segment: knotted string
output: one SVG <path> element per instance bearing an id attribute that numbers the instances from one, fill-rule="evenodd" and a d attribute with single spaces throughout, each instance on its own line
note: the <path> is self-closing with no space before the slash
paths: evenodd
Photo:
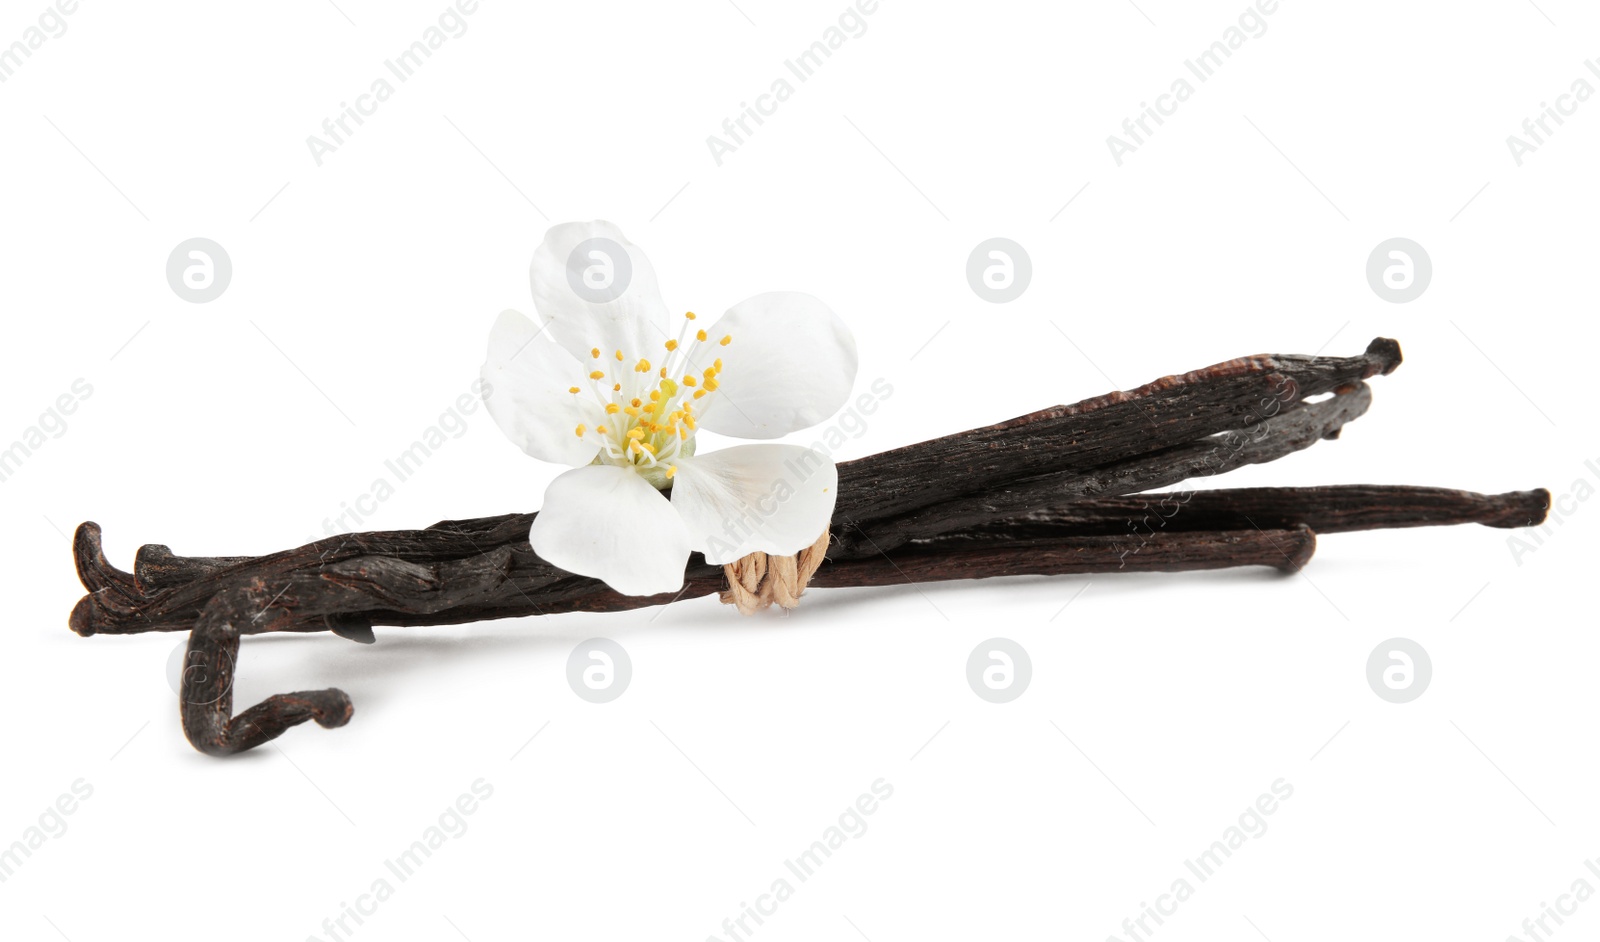
<path id="1" fill-rule="evenodd" d="M 748 615 L 764 610 L 774 603 L 786 609 L 795 609 L 806 586 L 825 558 L 830 538 L 829 532 L 825 530 L 812 545 L 791 556 L 771 555 L 761 552 L 749 554 L 723 567 L 729 587 L 720 594 L 721 603 L 736 605 L 741 614 Z"/>

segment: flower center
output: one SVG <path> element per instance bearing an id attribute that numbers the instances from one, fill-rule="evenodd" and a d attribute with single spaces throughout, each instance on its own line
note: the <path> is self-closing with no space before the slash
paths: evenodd
<path id="1" fill-rule="evenodd" d="M 591 349 L 592 369 L 587 376 L 590 390 L 605 412 L 606 420 L 592 428 L 579 424 L 575 430 L 577 437 L 596 440 L 601 449 L 594 462 L 633 468 L 659 489 L 666 488 L 677 471 L 672 459 L 692 456 L 696 429 L 695 404 L 717 390 L 722 361 L 716 358 L 710 365 L 699 369 L 693 352 L 708 344 L 727 346 L 732 339 L 730 334 L 712 342 L 704 329 L 691 330 L 697 315 L 688 312 L 678 338 L 665 341 L 664 363 L 658 369 L 646 357 L 634 357 L 631 351 L 615 350 L 609 356 L 598 348 Z M 584 388 L 574 385 L 568 392 L 580 396 Z"/>

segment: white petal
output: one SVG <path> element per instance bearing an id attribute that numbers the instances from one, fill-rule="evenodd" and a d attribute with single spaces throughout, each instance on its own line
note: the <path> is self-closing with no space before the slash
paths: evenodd
<path id="1" fill-rule="evenodd" d="M 607 359 L 620 349 L 630 367 L 642 358 L 654 361 L 664 357 L 668 317 L 651 263 L 641 249 L 627 241 L 620 229 L 607 221 L 564 223 L 550 228 L 535 253 L 529 270 L 535 307 L 552 338 L 581 360 L 588 362 L 591 348 L 599 348 Z"/>
<path id="2" fill-rule="evenodd" d="M 719 389 L 706 399 L 699 418 L 700 426 L 719 434 L 748 439 L 771 439 L 821 423 L 841 407 L 851 392 L 857 369 L 857 355 L 852 332 L 821 300 L 798 292 L 774 292 L 754 296 L 732 307 L 708 332 L 708 342 L 692 347 L 693 358 L 701 371 L 714 357 L 724 360 L 724 369 L 718 376 Z M 733 338 L 726 348 L 717 344 L 724 335 Z"/>
<path id="3" fill-rule="evenodd" d="M 630 469 L 609 465 L 595 465 L 567 471 L 556 478 L 546 490 L 544 507 L 536 515 L 528 536 L 533 549 L 542 559 L 569 572 L 600 579 L 619 592 L 630 595 L 652 595 L 676 591 L 682 586 L 691 543 L 681 518 L 663 494 Z"/>
<path id="4" fill-rule="evenodd" d="M 603 411 L 590 390 L 584 366 L 540 332 L 529 318 L 509 309 L 498 317 L 490 335 L 487 359 L 480 372 L 486 384 L 484 397 L 489 412 L 504 434 L 528 454 L 545 461 L 574 466 L 588 465 L 600 448 L 593 435 L 581 439 L 575 431 L 580 423 L 592 428 L 603 420 Z M 580 394 L 569 393 L 571 386 L 580 386 Z"/>
<path id="5" fill-rule="evenodd" d="M 837 492 L 837 469 L 833 462 L 818 452 L 798 445 L 757 444 L 737 446 L 677 461 L 671 503 L 682 515 L 695 549 L 704 553 L 709 564 L 726 564 L 752 552 L 789 555 L 811 545 L 830 524 Z"/>

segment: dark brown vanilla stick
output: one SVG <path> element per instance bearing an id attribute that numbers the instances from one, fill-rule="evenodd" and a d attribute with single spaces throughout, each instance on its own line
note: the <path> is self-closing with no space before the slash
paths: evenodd
<path id="1" fill-rule="evenodd" d="M 1325 401 L 1303 405 L 1261 421 L 1247 429 L 1226 432 L 1082 471 L 1070 470 L 1041 475 L 979 493 L 956 494 L 895 518 L 864 522 L 844 521 L 835 516 L 838 553 L 855 555 L 863 551 L 863 545 L 874 551 L 886 550 L 913 539 L 923 539 L 954 530 L 983 525 L 1041 507 L 1054 506 L 1081 498 L 1123 495 L 1175 484 L 1186 479 L 1205 478 L 1245 465 L 1267 462 L 1314 445 L 1319 440 L 1337 437 L 1345 424 L 1363 414 L 1370 404 L 1370 389 L 1364 383 Z"/>
<path id="2" fill-rule="evenodd" d="M 196 749 L 211 755 L 231 755 L 274 739 L 288 729 L 311 720 L 328 729 L 346 724 L 354 711 L 349 696 L 336 688 L 276 695 L 234 716 L 232 688 L 242 634 L 277 630 L 307 630 L 307 615 L 338 615 L 378 599 L 397 608 L 371 611 L 359 624 L 443 624 L 564 611 L 621 611 L 716 593 L 724 587 L 721 567 L 691 566 L 685 589 L 675 595 L 644 597 L 619 595 L 596 580 L 573 577 L 544 596 L 546 607 L 517 592 L 504 592 L 501 567 L 512 561 L 504 548 L 482 557 L 429 567 L 394 561 L 374 566 L 375 560 L 340 562 L 326 574 L 299 573 L 280 584 L 254 581 L 225 588 L 208 602 L 190 633 L 180 706 L 184 732 Z M 824 566 L 811 581 L 814 586 L 855 587 L 1002 576 L 1102 573 L 1116 571 L 1190 571 L 1261 565 L 1291 572 L 1308 562 L 1315 549 L 1315 536 L 1308 528 L 1163 534 L 1135 558 L 1125 560 L 1116 540 L 1101 536 L 1040 538 L 1012 547 L 974 545 L 947 552 L 911 551 L 892 560 L 886 556 Z"/>
<path id="3" fill-rule="evenodd" d="M 898 449 L 841 466 L 837 518 L 861 521 L 902 514 L 961 493 L 988 492 L 1018 480 L 1065 471 L 1082 471 L 1226 432 L 1246 432 L 1257 424 L 1294 408 L 1308 398 L 1346 388 L 1375 375 L 1391 373 L 1401 362 L 1400 346 L 1393 340 L 1378 337 L 1361 356 L 1348 358 L 1265 355 L 1231 360 L 1188 373 L 1163 378 L 1130 391 L 1115 392 L 1067 406 L 1057 406 L 993 425 Z"/>
<path id="4" fill-rule="evenodd" d="M 964 531 L 940 535 L 929 542 L 1008 540 L 1027 539 L 1032 534 L 1122 535 L 1136 538 L 1165 531 L 1277 529 L 1304 525 L 1321 534 L 1355 531 L 1474 523 L 1497 528 L 1536 526 L 1545 521 L 1551 494 L 1543 489 L 1489 495 L 1443 488 L 1385 485 L 1338 485 L 1315 487 L 1277 487 L 1142 493 L 1123 497 L 1093 498 L 1045 508 Z"/>

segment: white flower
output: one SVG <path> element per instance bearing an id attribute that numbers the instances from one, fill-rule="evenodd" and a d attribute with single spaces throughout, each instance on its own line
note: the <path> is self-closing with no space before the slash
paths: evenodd
<path id="1" fill-rule="evenodd" d="M 652 595 L 680 589 L 689 552 L 699 550 L 711 564 L 727 564 L 749 553 L 792 554 L 813 543 L 829 524 L 836 498 L 837 469 L 825 455 L 799 445 L 749 444 L 696 455 L 698 431 L 746 439 L 772 439 L 819 423 L 841 407 L 851 390 L 858 364 L 852 334 L 828 307 L 810 295 L 788 292 L 760 294 L 732 307 L 713 324 L 691 313 L 669 317 L 648 258 L 609 222 L 555 225 L 537 249 L 530 269 L 534 302 L 542 327 L 515 311 L 502 312 L 491 333 L 483 373 L 488 410 L 505 435 L 532 457 L 574 467 L 551 482 L 528 536 L 537 555 L 563 570 L 600 579 L 622 594 Z"/>

